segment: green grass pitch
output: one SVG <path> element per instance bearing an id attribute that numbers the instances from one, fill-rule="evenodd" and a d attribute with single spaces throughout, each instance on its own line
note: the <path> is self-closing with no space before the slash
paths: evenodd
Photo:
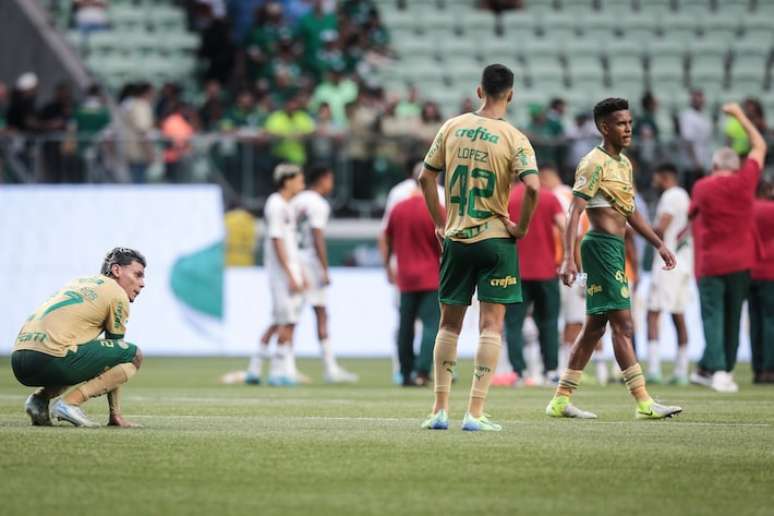
<path id="1" fill-rule="evenodd" d="M 581 387 L 575 398 L 578 405 L 600 414 L 597 421 L 550 420 L 542 414 L 551 390 L 493 388 L 487 411 L 505 427 L 500 434 L 466 433 L 459 430 L 469 380 L 470 362 L 461 363 L 461 381 L 454 387 L 449 431 L 422 431 L 418 425 L 431 408 L 431 389 L 401 389 L 390 384 L 390 366 L 387 360 L 350 360 L 343 363 L 362 376 L 357 386 L 322 385 L 318 361 L 300 360 L 300 368 L 319 382 L 309 386 L 286 388 L 217 385 L 220 374 L 245 365 L 244 359 L 147 358 L 141 371 L 124 390 L 123 405 L 127 417 L 145 425 L 142 429 L 31 428 L 22 406 L 29 390 L 15 383 L 7 357 L 0 360 L 0 515 L 210 515 L 369 514 L 680 515 L 770 515 L 774 509 L 774 389 L 750 385 L 748 374 L 738 374 L 742 389 L 738 395 L 722 395 L 696 387 L 652 387 L 653 396 L 684 406 L 685 413 L 671 421 L 634 421 L 634 407 L 623 385 Z M 86 413 L 103 422 L 107 414 L 104 398 L 87 403 Z"/>

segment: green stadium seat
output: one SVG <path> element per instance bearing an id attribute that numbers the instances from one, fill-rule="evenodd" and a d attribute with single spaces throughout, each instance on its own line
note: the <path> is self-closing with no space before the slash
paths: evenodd
<path id="1" fill-rule="evenodd" d="M 128 6 L 122 7 L 111 7 L 108 12 L 111 23 L 115 28 L 123 30 L 136 30 L 145 27 L 147 19 L 144 10 Z"/>
<path id="2" fill-rule="evenodd" d="M 474 35 L 478 37 L 486 37 L 495 33 L 495 24 L 496 18 L 492 12 L 484 10 L 473 11 L 464 15 L 464 19 L 460 20 L 462 28 L 466 33 Z"/>
<path id="3" fill-rule="evenodd" d="M 771 17 L 752 15 L 748 16 L 741 16 L 740 21 L 745 39 L 753 40 L 770 43 L 774 38 L 774 27 L 771 21 Z"/>
<path id="4" fill-rule="evenodd" d="M 577 55 L 569 56 L 566 58 L 567 66 L 570 77 L 572 77 L 574 71 L 582 69 L 591 70 L 597 70 L 602 74 L 602 61 L 600 55 L 590 54 L 581 54 Z"/>
<path id="5" fill-rule="evenodd" d="M 645 43 L 654 39 L 657 35 L 657 29 L 659 22 L 659 18 L 653 13 L 639 13 L 633 16 L 632 15 L 622 18 L 619 24 L 619 28 L 622 36 L 627 40 L 639 43 Z"/>
<path id="6" fill-rule="evenodd" d="M 719 14 L 736 15 L 749 15 L 751 12 L 752 2 L 749 0 L 721 0 L 717 2 L 717 11 Z M 756 3 L 762 3 L 760 0 Z"/>
<path id="7" fill-rule="evenodd" d="M 589 95 L 598 96 L 597 94 L 598 90 L 605 87 L 604 73 L 601 67 L 597 69 L 587 69 L 583 68 L 575 69 L 571 69 L 570 77 L 572 89 L 573 88 L 580 91 L 585 91 L 589 93 Z"/>
<path id="8" fill-rule="evenodd" d="M 730 69 L 730 86 L 737 89 L 746 88 L 756 92 L 762 91 L 767 73 L 766 67 L 762 66 L 763 62 L 747 61 L 734 62 Z"/>
<path id="9" fill-rule="evenodd" d="M 717 65 L 723 68 L 729 53 L 729 48 L 727 43 L 704 39 L 694 41 L 689 47 L 690 62 L 691 66 L 698 65 Z"/>
<path id="10" fill-rule="evenodd" d="M 418 36 L 413 33 L 404 33 L 400 39 L 394 39 L 393 47 L 400 57 L 404 57 L 413 55 L 426 56 L 436 56 L 438 39 L 431 35 L 423 36 Z"/>
<path id="11" fill-rule="evenodd" d="M 593 56 L 598 58 L 606 54 L 606 48 L 597 41 L 597 40 L 585 38 L 579 38 L 564 48 L 564 54 L 566 55 L 568 62 L 581 56 Z"/>
<path id="12" fill-rule="evenodd" d="M 647 44 L 645 48 L 647 53 L 651 60 L 658 59 L 669 56 L 683 58 L 686 54 L 688 46 L 686 42 L 682 41 L 654 40 Z"/>
<path id="13" fill-rule="evenodd" d="M 523 45 L 514 38 L 507 38 L 493 37 L 484 39 L 481 43 L 481 53 L 483 61 L 488 62 L 515 62 L 518 54 L 518 49 Z"/>
<path id="14" fill-rule="evenodd" d="M 409 30 L 416 31 L 421 21 L 414 16 L 409 11 L 394 9 L 381 12 L 381 17 L 384 24 L 389 30 Z"/>
<path id="15" fill-rule="evenodd" d="M 184 31 L 186 27 L 186 23 L 185 14 L 183 10 L 179 8 L 168 6 L 158 6 L 146 8 L 145 12 L 147 20 L 147 24 L 158 29 L 162 29 L 166 31 Z"/>
<path id="16" fill-rule="evenodd" d="M 707 61 L 692 65 L 689 69 L 689 84 L 693 87 L 700 87 L 704 89 L 710 87 L 719 89 L 725 78 L 725 70 L 720 61 L 713 63 Z"/>
<path id="17" fill-rule="evenodd" d="M 423 20 L 421 24 L 424 32 L 431 33 L 444 32 L 449 33 L 450 37 L 452 32 L 464 26 L 464 19 L 460 19 L 452 10 L 436 10 L 428 13 L 421 19 Z"/>
<path id="18" fill-rule="evenodd" d="M 594 8 L 594 3 L 590 0 L 563 0 L 559 1 L 562 12 L 563 12 L 575 15 L 585 15 Z"/>
<path id="19" fill-rule="evenodd" d="M 673 13 L 673 0 L 636 0 L 638 11 L 642 13 L 652 13 L 660 15 L 666 13 Z"/>
<path id="20" fill-rule="evenodd" d="M 526 37 L 534 37 L 540 26 L 539 17 L 529 11 L 513 11 L 502 14 L 501 21 L 505 37 L 511 37 L 515 35 Z"/>
<path id="21" fill-rule="evenodd" d="M 481 52 L 479 46 L 480 40 L 471 38 L 465 39 L 454 39 L 443 41 L 439 41 L 437 45 L 440 57 L 447 62 L 459 60 L 476 61 L 478 60 Z"/>
<path id="22" fill-rule="evenodd" d="M 619 25 L 617 16 L 614 13 L 600 12 L 588 12 L 585 16 L 579 18 L 580 26 L 585 37 L 596 39 L 606 39 L 614 35 Z"/>
<path id="23" fill-rule="evenodd" d="M 544 14 L 538 18 L 538 25 L 541 33 L 550 33 L 558 36 L 563 35 L 571 38 L 576 32 L 576 27 L 578 24 L 578 16 L 556 11 L 544 13 Z"/>
<path id="24" fill-rule="evenodd" d="M 677 8 L 680 13 L 695 15 L 700 15 L 711 12 L 713 0 L 677 0 L 676 3 Z"/>
<path id="25" fill-rule="evenodd" d="M 526 60 L 546 60 L 555 59 L 563 54 L 563 46 L 561 41 L 557 41 L 545 39 L 532 39 L 524 42 L 524 45 L 518 49 L 519 55 Z"/>
<path id="26" fill-rule="evenodd" d="M 660 27 L 662 34 L 666 40 L 688 42 L 694 40 L 698 31 L 699 25 L 699 17 L 690 14 L 674 13 L 667 16 L 662 16 Z"/>
<path id="27" fill-rule="evenodd" d="M 770 39 L 767 44 L 758 41 L 745 39 L 734 41 L 731 45 L 731 50 L 734 60 L 750 58 L 757 59 L 763 62 L 767 61 L 772 52 L 772 40 Z"/>
<path id="28" fill-rule="evenodd" d="M 554 0 L 530 0 L 526 3 L 525 1 L 526 9 L 532 12 L 542 13 L 546 13 L 555 12 L 557 4 Z"/>
<path id="29" fill-rule="evenodd" d="M 739 17 L 734 15 L 716 14 L 699 17 L 699 23 L 705 37 L 717 41 L 729 42 L 738 36 L 741 26 L 741 22 Z"/>

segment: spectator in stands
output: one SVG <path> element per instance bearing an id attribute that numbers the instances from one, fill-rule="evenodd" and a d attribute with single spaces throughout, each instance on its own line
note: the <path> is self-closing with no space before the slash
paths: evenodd
<path id="1" fill-rule="evenodd" d="M 479 4 L 482 9 L 488 9 L 493 11 L 498 14 L 508 10 L 521 9 L 523 8 L 523 0 L 480 0 Z"/>
<path id="2" fill-rule="evenodd" d="M 270 73 L 271 85 L 270 89 L 272 99 L 275 105 L 279 106 L 283 104 L 293 97 L 297 96 L 301 90 L 305 88 L 307 81 L 299 60 L 299 54 L 295 44 L 292 40 L 283 38 L 279 41 L 278 52 L 271 63 L 270 68 Z"/>
<path id="3" fill-rule="evenodd" d="M 738 104 L 727 104 L 722 108 L 726 114 L 739 120 L 750 138 L 752 149 L 742 165 L 738 156 L 731 148 L 722 148 L 713 153 L 713 175 L 701 179 L 694 185 L 689 216 L 693 221 L 693 230 L 695 241 L 695 259 L 705 340 L 705 349 L 697 372 L 690 376 L 692 382 L 711 387 L 718 392 L 736 392 L 738 388 L 731 374 L 734 369 L 739 341 L 741 309 L 749 290 L 750 272 L 756 261 L 756 234 L 753 207 L 756 188 L 767 150 L 763 137 Z"/>
<path id="4" fill-rule="evenodd" d="M 338 22 L 335 13 L 325 9 L 323 0 L 313 0 L 311 3 L 312 9 L 306 14 L 299 19 L 296 28 L 296 37 L 300 40 L 303 45 L 304 51 L 304 58 L 309 68 L 316 68 L 318 53 L 321 49 L 323 45 L 322 35 L 326 33 L 335 35 L 338 28 Z"/>
<path id="5" fill-rule="evenodd" d="M 352 196 L 358 200 L 371 200 L 374 189 L 374 148 L 376 136 L 376 129 L 381 113 L 379 108 L 369 92 L 362 90 L 357 96 L 356 101 L 347 107 L 349 133 L 348 144 L 348 154 L 350 158 L 352 173 Z"/>
<path id="6" fill-rule="evenodd" d="M 109 21 L 107 13 L 107 0 L 73 0 L 74 18 L 77 29 L 81 31 L 84 35 L 94 32 L 109 29 Z"/>
<path id="7" fill-rule="evenodd" d="M 574 121 L 574 125 L 569 127 L 566 134 L 569 144 L 566 166 L 568 176 L 574 172 L 581 159 L 599 143 L 601 136 L 592 118 L 588 112 L 581 112 L 576 115 Z M 558 164 L 553 165 L 558 166 Z"/>
<path id="8" fill-rule="evenodd" d="M 705 171 L 709 170 L 712 159 L 712 123 L 708 114 L 704 111 L 705 99 L 702 90 L 695 89 L 691 92 L 690 107 L 679 114 L 679 135 L 683 142 L 689 168 L 687 181 L 690 185 L 703 175 Z"/>
<path id="9" fill-rule="evenodd" d="M 422 104 L 422 108 L 420 116 L 420 122 L 416 127 L 414 132 L 418 141 L 418 145 L 422 148 L 429 148 L 442 124 L 443 120 L 438 106 L 435 102 L 427 101 Z"/>
<path id="10" fill-rule="evenodd" d="M 286 103 L 283 108 L 270 114 L 265 123 L 265 131 L 276 139 L 272 152 L 273 156 L 278 160 L 303 166 L 306 161 L 305 139 L 315 131 L 315 121 L 306 110 L 305 99 L 302 95 L 297 95 Z"/>
<path id="11" fill-rule="evenodd" d="M 333 119 L 337 124 L 347 124 L 346 106 L 358 98 L 358 86 L 354 81 L 344 76 L 344 71 L 342 67 L 334 67 L 328 73 L 325 81 L 319 84 L 315 89 L 311 100 L 310 107 L 312 110 L 316 110 L 322 102 L 328 103 L 331 108 Z"/>
<path id="12" fill-rule="evenodd" d="M 561 126 L 548 118 L 546 111 L 540 104 L 531 104 L 529 107 L 530 121 L 526 129 L 529 138 L 533 145 L 540 164 L 547 163 L 559 164 L 559 153 L 558 148 L 563 131 Z"/>
<path id="13" fill-rule="evenodd" d="M 749 298 L 750 332 L 752 355 L 752 366 L 754 374 L 754 383 L 774 383 L 774 184 L 762 180 L 758 190 L 758 195 L 753 208 L 754 218 L 762 249 L 752 270 L 752 279 Z"/>
<path id="14" fill-rule="evenodd" d="M 178 100 L 168 108 L 169 112 L 160 124 L 161 133 L 167 140 L 164 156 L 166 179 L 173 183 L 182 183 L 186 178 L 186 172 L 185 167 L 186 161 L 191 151 L 191 141 L 194 135 L 197 121 L 193 119 L 191 109 L 181 101 Z"/>
<path id="15" fill-rule="evenodd" d="M 256 130 L 264 126 L 268 114 L 257 109 L 255 99 L 252 92 L 247 89 L 243 89 L 237 94 L 235 103 L 225 114 L 221 119 L 219 125 L 220 129 L 224 131 L 232 131 L 246 128 Z"/>
<path id="16" fill-rule="evenodd" d="M 733 118 L 729 118 L 726 123 L 724 129 L 727 144 L 741 157 L 746 156 L 750 149 L 750 139 L 739 122 Z M 761 104 L 757 99 L 752 98 L 748 98 L 743 101 L 742 107 L 745 113 L 756 128 L 760 131 L 762 135 L 766 135 L 767 129 L 763 108 Z"/>
<path id="17" fill-rule="evenodd" d="M 53 98 L 43 106 L 38 115 L 41 129 L 46 133 L 46 138 L 42 144 L 42 152 L 45 165 L 43 169 L 44 173 L 44 181 L 57 183 L 62 182 L 81 182 L 83 178 L 77 162 L 76 153 L 77 147 L 75 137 L 75 129 L 73 121 L 74 109 L 74 104 L 71 86 L 66 82 L 61 82 L 56 85 Z"/>
<path id="18" fill-rule="evenodd" d="M 135 183 L 144 183 L 146 179 L 146 172 L 149 165 L 154 161 L 155 153 L 152 138 L 155 121 L 153 108 L 154 90 L 150 83 L 140 83 L 134 87 L 128 100 L 124 102 L 125 108 L 123 115 L 125 131 L 122 136 L 124 141 L 124 153 L 128 163 L 131 180 Z"/>
<path id="19" fill-rule="evenodd" d="M 222 90 L 221 83 L 215 79 L 209 79 L 204 86 L 204 101 L 202 105 L 199 109 L 199 117 L 203 131 L 213 131 L 218 127 L 225 113 L 224 100 L 224 94 Z"/>
<path id="20" fill-rule="evenodd" d="M 107 107 L 100 87 L 96 84 L 93 84 L 87 88 L 85 97 L 81 103 L 75 111 L 74 118 L 75 124 L 79 138 L 84 144 L 88 144 L 92 140 L 109 125 L 111 120 L 109 111 Z"/>
<path id="21" fill-rule="evenodd" d="M 384 55 L 389 54 L 390 35 L 382 22 L 379 10 L 373 7 L 369 11 L 368 18 L 362 27 L 361 32 L 366 38 L 369 51 Z"/>
<path id="22" fill-rule="evenodd" d="M 271 72 L 270 68 L 272 57 L 277 54 L 279 41 L 284 37 L 292 37 L 292 30 L 285 21 L 281 3 L 274 1 L 269 1 L 255 10 L 255 23 L 245 41 L 246 56 L 248 61 L 248 75 L 251 80 L 256 80 L 262 78 L 269 78 Z"/>
<path id="23" fill-rule="evenodd" d="M 37 114 L 37 104 L 38 78 L 34 73 L 28 72 L 23 74 L 17 79 L 14 90 L 12 91 L 9 105 L 7 113 L 7 124 L 9 128 L 20 132 L 27 133 L 34 132 L 40 129 L 40 125 Z"/>
<path id="24" fill-rule="evenodd" d="M 322 164 L 328 167 L 333 167 L 337 160 L 339 150 L 347 133 L 346 127 L 336 124 L 333 120 L 330 106 L 326 103 L 322 103 L 318 109 L 315 120 L 316 128 L 314 135 L 310 140 L 309 146 L 314 162 Z"/>
<path id="25" fill-rule="evenodd" d="M 637 114 L 632 131 L 636 145 L 636 155 L 640 168 L 637 175 L 637 183 L 641 191 L 646 189 L 650 181 L 651 173 L 656 162 L 659 158 L 660 131 L 656 118 L 656 112 L 658 108 L 658 103 L 656 98 L 650 91 L 646 91 L 641 98 L 641 111 Z"/>
<path id="26" fill-rule="evenodd" d="M 229 80 L 233 71 L 236 52 L 236 48 L 232 36 L 232 28 L 229 20 L 225 13 L 225 8 L 218 7 L 217 9 L 199 0 L 194 10 L 193 23 L 194 27 L 201 35 L 201 44 L 198 51 L 199 57 L 208 64 L 204 74 L 204 80 L 214 79 L 223 84 Z"/>
<path id="27" fill-rule="evenodd" d="M 7 124 L 8 96 L 8 89 L 6 84 L 2 81 L 0 81 L 0 132 L 5 131 Z"/>
<path id="28" fill-rule="evenodd" d="M 155 120 L 161 121 L 171 113 L 172 109 L 176 108 L 181 101 L 181 96 L 182 92 L 181 87 L 177 84 L 172 82 L 168 82 L 163 84 L 159 92 L 154 111 Z"/>
<path id="29" fill-rule="evenodd" d="M 551 99 L 549 105 L 546 115 L 547 122 L 552 129 L 559 137 L 563 137 L 565 133 L 564 123 L 563 119 L 566 111 L 566 102 L 560 98 L 556 97 Z"/>
<path id="30" fill-rule="evenodd" d="M 419 101 L 419 95 L 417 87 L 413 84 L 409 86 L 406 98 L 398 102 L 398 103 L 395 109 L 395 115 L 400 118 L 411 118 L 416 119 L 420 118 L 422 111 L 422 107 Z"/>
<path id="31" fill-rule="evenodd" d="M 476 108 L 473 101 L 470 97 L 465 97 L 462 101 L 460 105 L 459 113 L 462 114 L 473 112 Z"/>

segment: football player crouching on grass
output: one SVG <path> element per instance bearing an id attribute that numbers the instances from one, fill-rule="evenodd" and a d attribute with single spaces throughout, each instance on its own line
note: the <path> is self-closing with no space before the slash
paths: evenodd
<path id="1" fill-rule="evenodd" d="M 26 401 L 25 408 L 35 426 L 51 426 L 51 416 L 79 427 L 100 427 L 83 413 L 81 405 L 91 398 L 107 394 L 109 409 L 108 426 L 131 427 L 138 426 L 124 419 L 121 413 L 119 398 L 120 387 L 136 374 L 142 363 L 143 356 L 138 347 L 123 340 L 129 313 L 129 304 L 133 302 L 144 287 L 146 260 L 138 251 L 119 247 L 110 251 L 104 259 L 99 275 L 78 278 L 71 281 L 44 303 L 28 318 L 17 337 L 11 358 L 13 371 L 18 381 L 26 386 L 39 387 Z M 64 393 L 68 387 L 77 386 L 54 404 L 50 415 L 48 402 Z"/>

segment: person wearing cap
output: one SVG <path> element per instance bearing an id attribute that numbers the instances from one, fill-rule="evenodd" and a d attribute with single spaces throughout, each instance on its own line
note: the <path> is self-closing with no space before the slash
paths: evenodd
<path id="1" fill-rule="evenodd" d="M 719 392 L 738 392 L 738 387 L 731 374 L 735 366 L 739 342 L 741 311 L 749 290 L 751 269 L 756 266 L 756 237 L 754 213 L 754 197 L 768 147 L 761 134 L 737 103 L 723 105 L 723 112 L 739 121 L 749 137 L 752 147 L 743 164 L 733 149 L 726 147 L 719 149 L 713 154 L 713 174 L 697 181 L 693 188 L 689 217 L 692 221 L 694 241 L 695 262 L 706 348 L 696 370 L 690 377 L 691 382 L 709 387 Z"/>
<path id="2" fill-rule="evenodd" d="M 276 334 L 277 344 L 275 353 L 272 357 L 268 380 L 269 385 L 292 385 L 297 383 L 298 377 L 292 347 L 295 326 L 298 321 L 303 303 L 303 293 L 307 285 L 302 270 L 296 233 L 297 229 L 295 212 L 290 201 L 306 187 L 300 166 L 288 163 L 280 163 L 274 170 L 273 179 L 277 189 L 267 200 L 264 211 L 264 224 L 266 235 L 264 242 L 264 264 L 269 283 L 272 301 L 271 325 L 262 338 L 258 349 L 250 360 L 245 381 L 249 384 L 261 384 L 262 362 L 269 357 L 269 343 Z"/>

